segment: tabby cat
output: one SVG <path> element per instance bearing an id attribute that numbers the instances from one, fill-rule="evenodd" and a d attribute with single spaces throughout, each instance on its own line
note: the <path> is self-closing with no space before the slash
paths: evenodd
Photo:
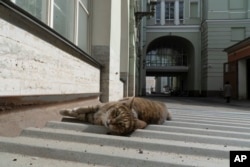
<path id="1" fill-rule="evenodd" d="M 149 100 L 147 99 L 135 97 L 129 97 L 131 98 L 126 98 L 116 102 L 112 102 L 106 103 L 100 105 L 85 107 L 77 107 L 79 108 L 61 110 L 60 115 L 74 117 L 85 122 L 87 122 L 98 125 L 103 125 L 110 130 L 109 134 L 120 135 L 128 135 L 136 129 L 141 129 L 145 128 L 149 124 L 163 124 L 167 120 L 171 120 L 171 114 L 169 113 L 165 104 L 161 102 Z"/>

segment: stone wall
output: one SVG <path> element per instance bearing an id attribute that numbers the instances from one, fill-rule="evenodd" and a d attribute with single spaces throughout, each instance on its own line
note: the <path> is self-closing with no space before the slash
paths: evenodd
<path id="1" fill-rule="evenodd" d="M 91 65 L 76 57 L 75 57 L 28 32 L 0 18 L 0 92 L 0 96 L 9 96 L 38 95 L 58 94 L 93 93 L 100 92 L 100 71 L 98 68 Z"/>

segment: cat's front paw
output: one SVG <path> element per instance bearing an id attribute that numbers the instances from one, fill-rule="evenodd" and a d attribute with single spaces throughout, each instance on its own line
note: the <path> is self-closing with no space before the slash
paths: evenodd
<path id="1" fill-rule="evenodd" d="M 75 116 L 79 115 L 71 110 L 73 109 L 62 109 L 64 110 L 60 110 L 59 113 L 63 116 L 77 117 Z"/>

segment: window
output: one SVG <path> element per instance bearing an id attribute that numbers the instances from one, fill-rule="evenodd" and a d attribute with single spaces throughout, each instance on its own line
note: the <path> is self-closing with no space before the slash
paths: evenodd
<path id="1" fill-rule="evenodd" d="M 174 6 L 174 2 L 166 2 L 165 7 L 165 18 L 166 22 L 168 22 L 169 23 L 174 21 L 174 10 L 175 10 Z"/>
<path id="2" fill-rule="evenodd" d="M 190 4 L 190 16 L 191 18 L 195 18 L 199 17 L 199 8 L 198 1 L 191 1 Z"/>
<path id="3" fill-rule="evenodd" d="M 89 4 L 89 0 L 10 0 L 15 4 L 28 12 L 32 15 L 45 23 L 56 31 L 61 35 L 73 43 L 86 52 L 88 52 L 89 40 L 88 36 L 89 32 L 89 7 L 88 9 Z"/>
<path id="4" fill-rule="evenodd" d="M 47 10 L 48 3 L 47 0 L 10 0 L 18 6 L 20 7 L 32 15 L 45 23 L 47 23 L 47 17 L 48 19 L 47 12 L 48 8 Z"/>
<path id="5" fill-rule="evenodd" d="M 80 0 L 80 2 L 81 2 L 83 6 L 87 7 L 88 5 L 88 0 Z"/>
<path id="6" fill-rule="evenodd" d="M 59 33 L 63 36 L 68 39 L 72 42 L 74 41 L 74 23 L 74 1 L 70 0 L 54 0 L 54 9 L 53 24 L 53 28 Z"/>
<path id="7" fill-rule="evenodd" d="M 87 24 L 89 19 L 88 6 L 87 1 L 85 0 L 84 4 L 81 0 L 81 3 L 79 5 L 79 9 L 78 13 L 79 11 L 78 26 L 78 46 L 83 50 L 87 52 L 88 50 L 88 24 Z"/>
<path id="8" fill-rule="evenodd" d="M 183 1 L 180 1 L 179 4 L 179 18 L 181 22 L 183 22 L 184 16 L 184 5 Z"/>
<path id="9" fill-rule="evenodd" d="M 156 24 L 159 24 L 160 23 L 161 13 L 161 5 L 160 1 L 157 1 L 156 8 Z"/>
<path id="10" fill-rule="evenodd" d="M 165 4 L 165 17 L 166 23 L 172 23 L 174 22 L 175 8 L 175 2 L 173 1 L 166 1 Z M 184 16 L 184 5 L 183 1 L 180 1 L 179 4 L 179 16 L 180 22 L 183 22 Z"/>

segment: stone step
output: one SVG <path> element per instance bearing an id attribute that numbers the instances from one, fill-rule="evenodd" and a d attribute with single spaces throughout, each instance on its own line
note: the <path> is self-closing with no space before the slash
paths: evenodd
<path id="1" fill-rule="evenodd" d="M 250 139 L 250 133 L 244 132 L 231 131 L 227 131 L 212 129 L 206 129 L 191 127 L 192 128 L 186 127 L 180 126 L 182 127 L 176 126 L 169 126 L 155 125 L 151 125 L 147 127 L 147 130 L 157 131 L 174 132 L 181 133 L 194 134 L 212 136 L 226 137 L 233 138 L 246 139 Z"/>
<path id="2" fill-rule="evenodd" d="M 105 167 L 97 164 L 88 162 L 80 163 L 72 161 L 59 160 L 55 159 L 44 158 L 39 156 L 30 156 L 22 154 L 16 154 L 12 153 L 0 152 L 0 160 L 1 158 L 0 165 L 2 167 L 45 167 L 88 167 Z"/>
<path id="3" fill-rule="evenodd" d="M 226 122 L 243 123 L 248 123 L 249 125 L 249 119 L 250 117 L 246 117 L 246 115 L 245 115 L 241 117 L 237 117 L 234 115 L 228 117 L 224 116 L 220 116 L 213 114 L 215 115 L 198 115 L 198 113 L 196 114 L 176 114 L 175 112 L 175 117 L 173 118 L 179 118 L 197 120 L 211 121 Z"/>
<path id="4" fill-rule="evenodd" d="M 25 129 L 21 135 L 22 136 L 33 138 L 55 140 L 71 142 L 79 143 L 92 144 L 106 146 L 126 148 L 132 148 L 137 150 L 144 149 L 159 152 L 167 152 L 171 153 L 192 155 L 205 156 L 217 157 L 224 158 L 228 158 L 228 151 L 231 149 L 244 149 L 243 147 L 239 148 L 240 147 L 229 146 L 225 147 L 224 145 L 218 145 L 199 143 L 193 143 L 186 141 L 169 140 L 165 139 L 161 139 L 161 135 L 159 138 L 148 138 L 136 137 L 136 134 L 129 137 L 125 137 L 104 135 L 91 133 L 72 131 L 68 131 L 60 129 L 50 129 L 48 128 L 42 129 L 28 128 L 30 129 Z M 134 133 L 138 133 L 137 131 Z"/>
<path id="5" fill-rule="evenodd" d="M 192 118 L 195 120 L 196 118 L 199 119 L 205 119 L 203 118 L 212 119 L 221 119 L 225 121 L 227 120 L 244 121 L 248 121 L 250 118 L 250 113 L 248 112 L 241 112 L 243 111 L 235 112 L 231 112 L 219 111 L 219 112 L 214 109 L 213 110 L 207 109 L 209 110 L 198 110 L 200 111 L 194 110 L 188 110 L 186 109 L 184 113 L 183 110 L 184 109 L 170 109 L 171 112 L 172 110 L 175 116 L 176 117 L 180 117 L 180 116 L 184 117 L 184 116 Z M 214 110 L 216 111 L 213 111 Z"/>
<path id="6" fill-rule="evenodd" d="M 210 134 L 206 134 L 205 135 L 204 130 L 196 129 L 189 129 L 189 133 L 183 130 L 178 132 L 179 131 L 174 131 L 170 132 L 169 129 L 173 128 L 172 126 L 154 125 L 150 125 L 145 129 L 141 130 L 137 130 L 133 133 L 132 133 L 131 137 L 145 138 L 150 139 L 159 139 L 163 140 L 182 141 L 194 143 L 198 143 L 197 142 L 205 144 L 211 144 L 220 145 L 224 147 L 232 146 L 241 147 L 246 147 L 250 146 L 249 136 L 250 135 L 246 133 L 240 134 L 242 133 L 238 133 L 245 137 L 246 138 L 241 138 L 237 137 L 237 134 L 226 132 L 228 133 L 222 133 L 223 135 L 217 133 L 217 137 L 216 135 L 211 136 Z M 52 121 L 47 123 L 47 127 L 49 128 L 60 129 L 64 129 L 80 131 L 83 132 L 104 134 L 108 131 L 102 126 L 98 126 L 85 124 L 83 124 L 61 123 Z M 198 133 L 194 130 L 202 131 L 204 133 Z M 213 130 L 205 130 L 208 132 L 213 132 Z"/>
<path id="7" fill-rule="evenodd" d="M 31 157 L 38 157 L 47 158 L 49 162 L 51 159 L 61 161 L 67 161 L 79 163 L 88 163 L 107 166 L 160 166 L 204 166 L 208 166 L 212 163 L 216 165 L 213 166 L 223 166 L 228 164 L 228 160 L 221 158 L 200 156 L 187 154 L 179 154 L 171 152 L 167 150 L 162 151 L 157 149 L 153 150 L 148 149 L 137 145 L 133 145 L 136 147 L 127 147 L 127 143 L 130 143 L 126 137 L 102 135 L 90 134 L 95 136 L 95 140 L 99 140 L 98 144 L 91 144 L 85 141 L 85 135 L 80 142 L 65 141 L 64 137 L 59 140 L 55 140 L 22 136 L 20 137 L 9 139 L 11 138 L 1 138 L 0 140 L 1 152 L 12 154 L 19 154 Z M 108 145 L 103 145 L 106 143 L 102 143 L 103 139 L 101 136 L 105 136 L 107 143 L 107 138 L 110 144 Z M 77 135 L 70 134 L 68 137 L 75 138 Z M 146 146 L 149 143 L 142 141 Z M 47 133 L 46 136 L 50 136 Z M 137 140 L 141 140 L 139 137 Z M 114 141 L 117 141 L 114 145 Z M 67 134 L 66 132 L 63 133 Z"/>
<path id="8" fill-rule="evenodd" d="M 239 126 L 227 125 L 219 123 L 214 123 L 200 122 L 200 123 L 193 121 L 187 121 L 183 120 L 183 121 L 180 120 L 176 121 L 178 120 L 174 121 L 165 122 L 163 125 L 168 126 L 178 127 L 195 128 L 207 130 L 218 130 L 228 132 L 235 132 L 250 133 L 250 127 L 244 126 Z"/>
<path id="9" fill-rule="evenodd" d="M 191 122 L 196 123 L 203 123 L 210 124 L 225 125 L 239 127 L 250 127 L 250 122 L 247 120 L 245 121 L 237 119 L 238 120 L 233 119 L 217 118 L 201 118 L 187 117 L 179 116 L 175 118 L 175 121 Z"/>
<path id="10" fill-rule="evenodd" d="M 235 113 L 229 112 L 225 112 L 218 114 L 212 111 L 197 111 L 176 110 L 172 110 L 174 117 L 172 121 L 167 121 L 162 125 L 150 125 L 143 129 L 137 130 L 129 136 L 117 136 L 107 135 L 107 129 L 103 127 L 65 119 L 66 122 L 58 122 L 54 121 L 48 122 L 44 128 L 28 128 L 23 130 L 19 137 L 11 138 L 0 137 L 0 166 L 39 166 L 90 166 L 143 166 L 147 167 L 152 166 L 201 166 L 205 167 L 216 166 L 223 167 L 229 166 L 229 152 L 232 150 L 250 150 L 250 144 L 249 140 L 250 136 L 249 122 L 250 118 L 248 113 L 242 112 Z"/>

